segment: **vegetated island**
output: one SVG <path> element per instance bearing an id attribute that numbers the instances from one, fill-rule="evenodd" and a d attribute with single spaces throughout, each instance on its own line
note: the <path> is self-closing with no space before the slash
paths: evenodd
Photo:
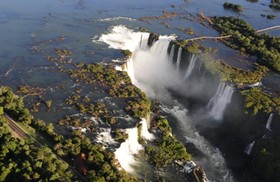
<path id="1" fill-rule="evenodd" d="M 34 118 L 28 108 L 24 107 L 23 97 L 14 94 L 11 88 L 2 86 L 0 89 L 0 112 L 1 117 L 0 119 L 3 131 L 1 136 L 3 159 L 4 162 L 1 167 L 1 180 L 8 180 L 18 179 L 27 180 L 44 180 L 67 181 L 79 180 L 100 181 L 137 181 L 140 180 L 122 170 L 112 151 L 102 145 L 91 140 L 91 132 L 82 132 L 79 128 L 86 127 L 93 131 L 95 130 L 95 126 L 88 122 L 79 118 L 71 116 L 66 116 L 57 123 L 68 128 L 75 128 L 70 133 L 59 134 L 55 129 L 55 124 L 52 123 L 48 124 L 44 121 Z M 141 129 L 141 125 L 138 125 L 139 142 L 145 147 L 144 153 L 139 153 L 151 164 L 158 169 L 169 169 L 178 165 L 175 160 L 183 162 L 189 161 L 191 157 L 182 143 L 179 142 L 172 134 L 172 130 L 167 121 L 160 113 L 157 105 L 150 101 L 142 91 L 133 85 L 125 72 L 117 71 L 113 66 L 100 64 L 90 64 L 78 63 L 74 64 L 70 58 L 71 54 L 71 50 L 56 49 L 57 57 L 48 57 L 48 60 L 56 62 L 59 70 L 68 74 L 76 81 L 85 83 L 95 87 L 101 87 L 112 97 L 118 98 L 124 101 L 124 111 L 128 113 L 137 120 L 144 117 L 151 113 L 152 115 L 150 131 L 157 137 L 154 140 L 148 141 L 140 137 Z M 65 101 L 68 105 L 79 110 L 81 113 L 85 113 L 92 117 L 97 117 L 104 121 L 113 128 L 118 122 L 113 113 L 101 102 L 96 102 L 89 97 L 83 96 L 77 88 L 76 95 L 68 96 Z M 4 112 L 32 132 L 35 139 L 14 138 L 8 128 L 3 116 Z M 127 134 L 121 129 L 115 128 L 112 134 L 116 141 L 122 142 L 127 139 Z M 32 90 L 26 88 L 30 87 L 20 87 L 21 93 L 28 95 Z M 190 179 L 195 179 L 194 173 L 189 174 L 182 174 L 173 177 L 178 179 L 185 175 L 188 175 Z M 43 138 L 40 145 L 44 146 L 43 150 L 35 144 L 38 138 Z M 165 178 L 159 174 L 155 174 L 154 178 L 158 180 Z M 196 168 L 196 172 L 204 172 L 202 168 Z M 71 162 L 71 158 L 75 160 L 76 166 Z M 46 105 L 51 108 L 51 102 Z"/>
<path id="2" fill-rule="evenodd" d="M 242 12 L 243 11 L 243 7 L 240 5 L 235 4 L 227 2 L 226 1 L 223 5 L 223 6 L 225 9 L 229 9 L 237 12 Z"/>
<path id="3" fill-rule="evenodd" d="M 278 0 L 271 0 L 269 7 L 276 10 L 280 10 L 280 1 Z"/>
<path id="4" fill-rule="evenodd" d="M 243 20 L 232 17 L 212 17 L 213 24 L 214 22 L 213 27 L 221 33 L 221 35 L 232 35 L 229 39 L 223 41 L 230 47 L 236 49 L 247 54 L 257 56 L 258 58 L 258 62 L 263 65 L 279 73 L 280 71 L 280 38 L 275 36 L 270 36 L 267 34 L 261 34 L 252 28 L 248 23 Z"/>

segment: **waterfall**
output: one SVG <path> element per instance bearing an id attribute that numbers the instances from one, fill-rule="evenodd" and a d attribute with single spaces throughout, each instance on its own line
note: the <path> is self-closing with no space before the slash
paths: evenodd
<path id="1" fill-rule="evenodd" d="M 141 33 L 141 39 L 139 45 L 140 49 L 142 47 L 143 35 Z"/>
<path id="2" fill-rule="evenodd" d="M 266 124 L 266 130 L 267 128 L 270 132 L 271 130 L 271 123 L 273 118 L 273 114 L 272 112 L 269 116 L 269 117 Z"/>
<path id="3" fill-rule="evenodd" d="M 220 82 L 220 83 L 215 94 L 210 100 L 208 103 L 206 108 L 208 109 L 208 114 L 216 120 L 222 120 L 223 118 L 223 113 L 228 103 L 230 103 L 232 95 L 234 91 L 232 87 L 228 85 L 227 86 L 224 82 Z"/>
<path id="4" fill-rule="evenodd" d="M 138 139 L 138 128 L 136 127 L 134 128 L 126 129 L 126 133 L 128 134 L 128 137 L 120 146 L 115 152 L 116 159 L 118 160 L 122 168 L 126 171 L 130 173 L 134 173 L 133 166 L 134 165 L 138 163 L 134 157 L 134 155 L 138 153 L 139 151 L 144 149 L 142 145 L 139 144 Z"/>
<path id="5" fill-rule="evenodd" d="M 208 168 L 209 171 L 207 172 L 210 172 L 209 167 L 211 169 L 216 169 L 215 173 L 213 175 L 215 176 L 211 176 L 211 174 L 210 173 L 206 174 L 210 177 L 210 176 L 215 178 L 218 180 L 216 181 L 226 181 L 230 182 L 234 181 L 233 178 L 233 176 L 231 172 L 227 167 L 226 162 L 223 156 L 221 151 L 219 149 L 212 146 L 211 145 L 207 140 L 197 132 L 195 132 L 195 137 L 191 137 L 185 136 L 187 143 L 193 143 L 202 153 L 206 155 L 209 160 L 208 162 L 203 165 Z M 215 177 L 217 177 L 216 175 L 219 174 L 220 178 L 221 179 Z"/>
<path id="6" fill-rule="evenodd" d="M 180 46 L 178 52 L 177 57 L 176 66 L 176 70 L 179 71 L 181 59 L 182 49 Z"/>
<path id="7" fill-rule="evenodd" d="M 247 153 L 245 154 L 250 155 L 253 147 L 255 143 L 255 141 L 252 142 L 246 146 L 245 151 L 244 149 L 244 153 Z"/>
<path id="8" fill-rule="evenodd" d="M 153 134 L 152 134 L 148 131 L 148 127 L 146 119 L 142 118 L 142 121 L 140 122 L 142 125 L 141 132 L 141 136 L 146 139 L 149 140 L 151 140 L 155 138 Z"/>
<path id="9" fill-rule="evenodd" d="M 116 141 L 112 138 L 111 133 L 111 128 L 101 128 L 99 129 L 100 131 L 96 137 L 96 139 L 95 139 L 97 143 L 101 143 L 105 145 L 107 148 L 109 145 L 116 144 Z"/>
<path id="10" fill-rule="evenodd" d="M 174 43 L 171 48 L 170 54 L 169 57 L 170 61 L 173 62 L 174 53 L 175 45 Z"/>
<path id="11" fill-rule="evenodd" d="M 172 105 L 170 108 L 164 105 L 160 108 L 174 119 L 178 125 L 179 130 L 178 133 L 182 133 L 183 136 L 195 138 L 195 146 L 200 150 L 204 152 L 207 157 L 203 158 L 199 163 L 207 164 L 207 169 L 213 179 L 220 179 L 217 181 L 233 181 L 231 173 L 228 169 L 222 154 L 216 147 L 214 147 L 202 137 L 199 134 L 191 124 L 191 120 L 188 116 L 188 112 L 186 108 L 180 105 L 174 99 L 168 89 L 169 88 L 180 88 L 182 85 L 182 75 L 178 74 L 178 72 L 170 59 L 171 55 L 176 58 L 176 66 L 180 64 L 178 56 L 182 54 L 178 48 L 177 58 L 171 47 L 169 54 L 168 49 L 170 41 L 176 38 L 173 36 L 160 36 L 158 40 L 149 47 L 143 49 L 143 46 L 146 46 L 147 37 L 143 36 L 141 46 L 140 45 L 141 36 L 139 36 L 136 49 L 134 49 L 132 57 L 127 61 L 129 62 L 133 60 L 134 74 L 136 79 L 135 84 L 138 87 L 152 99 L 157 99 L 164 103 L 168 103 Z M 132 167 L 138 164 L 137 160 L 134 158 L 134 154 L 143 148 L 138 142 L 136 134 L 138 134 L 136 130 L 132 129 L 128 129 L 127 132 L 129 134 L 128 138 L 115 152 L 116 157 L 120 162 L 122 168 L 129 172 L 134 172 Z M 134 38 L 138 36 L 125 35 L 120 38 L 111 42 L 110 39 L 99 40 L 108 43 L 111 48 L 117 43 L 119 43 L 117 48 L 122 49 L 126 48 L 126 41 L 130 41 L 130 38 Z M 146 127 L 146 122 L 141 120 L 142 125 L 141 134 L 143 138 L 151 138 L 151 135 L 148 131 L 148 127 Z M 106 37 L 114 37 L 117 32 L 112 29 Z M 130 34 L 135 34 L 126 30 L 121 31 Z M 195 56 L 193 56 L 193 68 L 195 63 Z M 125 69 L 129 72 L 128 65 Z M 190 69 L 190 73 L 194 70 Z"/>
<path id="12" fill-rule="evenodd" d="M 159 56 L 160 58 L 165 57 L 169 56 L 168 55 L 167 52 L 169 44 L 170 41 L 168 40 L 161 40 L 157 41 L 151 46 L 150 51 L 151 54 Z"/>
<path id="13" fill-rule="evenodd" d="M 198 71 L 199 73 L 200 75 L 201 73 L 201 69 L 203 62 L 201 60 Z"/>
<path id="14" fill-rule="evenodd" d="M 257 82 L 255 83 L 248 86 L 250 87 L 257 87 L 262 86 L 262 82 Z"/>
<path id="15" fill-rule="evenodd" d="M 134 84 L 136 80 L 135 77 L 134 70 L 133 59 L 129 58 L 126 63 L 125 66 L 124 71 L 126 71 L 128 75 L 131 79 L 131 82 Z"/>
<path id="16" fill-rule="evenodd" d="M 185 74 L 184 80 L 187 80 L 191 74 L 194 67 L 195 63 L 197 59 L 197 57 L 193 54 L 192 54 L 190 62 Z"/>

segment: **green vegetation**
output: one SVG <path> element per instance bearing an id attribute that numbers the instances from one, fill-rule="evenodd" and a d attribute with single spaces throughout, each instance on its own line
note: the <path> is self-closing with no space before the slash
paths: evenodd
<path id="1" fill-rule="evenodd" d="M 267 17 L 265 18 L 272 20 L 270 19 L 275 19 L 276 16 L 272 14 L 266 15 L 265 14 L 261 14 L 262 17 Z"/>
<path id="2" fill-rule="evenodd" d="M 276 10 L 280 10 L 280 4 L 270 4 L 269 7 Z"/>
<path id="3" fill-rule="evenodd" d="M 4 112 L 11 114 L 14 118 L 28 125 L 33 121 L 33 116 L 29 113 L 28 109 L 24 108 L 22 98 L 14 94 L 10 88 L 6 87 L 0 87 L 0 106 L 1 110 L 0 121 L 0 141 L 1 145 L 0 166 L 0 181 L 37 181 L 41 180 L 46 181 L 72 181 L 73 172 L 70 172 L 68 164 L 61 160 L 56 157 L 49 148 L 45 147 L 39 147 L 30 141 L 28 140 L 24 141 L 13 137 L 5 120 L 3 116 Z"/>
<path id="4" fill-rule="evenodd" d="M 258 2 L 260 0 L 248 0 L 246 1 L 254 2 Z"/>
<path id="5" fill-rule="evenodd" d="M 131 57 L 132 56 L 132 52 L 129 50 L 125 50 L 121 51 L 128 57 Z"/>
<path id="6" fill-rule="evenodd" d="M 182 143 L 179 142 L 171 133 L 172 130 L 167 120 L 160 116 L 156 116 L 152 122 L 153 128 L 155 128 L 159 130 L 159 134 L 157 138 L 152 142 L 145 147 L 145 151 L 148 156 L 148 158 L 149 162 L 157 167 L 164 167 L 171 164 L 175 159 L 183 161 L 190 160 L 191 158 L 190 154 L 188 153 Z"/>
<path id="7" fill-rule="evenodd" d="M 184 28 L 180 27 L 182 28 L 178 28 L 176 29 L 185 33 L 185 34 L 194 35 L 195 33 L 193 29 L 194 28 Z"/>
<path id="8" fill-rule="evenodd" d="M 136 99 L 131 99 L 131 100 L 127 102 L 128 107 L 125 107 L 125 111 L 129 113 L 131 115 L 135 117 L 141 118 L 145 118 L 146 116 L 150 111 L 151 103 L 149 99 L 147 98 L 134 98 Z"/>
<path id="9" fill-rule="evenodd" d="M 277 16 L 274 15 L 267 15 L 267 19 L 273 19 Z"/>
<path id="10" fill-rule="evenodd" d="M 241 93 L 244 97 L 245 95 L 245 105 L 244 105 L 246 109 L 251 109 L 254 115 L 258 113 L 260 111 L 267 113 L 276 112 L 279 114 L 280 114 L 280 97 L 276 97 L 264 92 L 259 88 L 250 88 L 252 89 L 241 91 Z"/>
<path id="11" fill-rule="evenodd" d="M 268 181 L 275 182 L 279 181 L 280 174 L 280 170 L 279 166 L 280 160 L 279 155 L 280 157 L 280 138 L 279 136 L 277 137 L 272 139 L 266 140 L 258 140 L 255 145 L 254 153 L 253 155 L 255 156 L 253 161 L 252 162 L 251 167 L 252 165 L 251 171 L 256 177 L 262 181 Z"/>
<path id="12" fill-rule="evenodd" d="M 258 82 L 262 80 L 262 79 L 265 75 L 268 69 L 266 67 L 256 64 L 255 63 L 255 67 L 253 71 L 249 70 L 245 70 L 238 68 L 231 67 L 230 65 L 221 61 L 217 61 L 211 60 L 213 61 L 209 61 L 205 62 L 206 66 L 211 73 L 219 75 L 221 81 L 225 81 L 244 84 L 253 84 Z"/>
<path id="13" fill-rule="evenodd" d="M 86 178 L 92 181 L 138 181 L 119 169 L 120 166 L 114 158 L 114 154 L 109 150 L 105 149 L 102 145 L 95 143 L 90 140 L 90 134 L 82 132 L 82 128 L 86 128 L 91 131 L 95 130 L 94 126 L 91 121 L 72 116 L 67 116 L 59 121 L 58 124 L 72 130 L 70 134 L 68 134 L 57 140 L 51 139 L 54 143 L 53 150 L 61 157 L 67 159 L 74 158 L 82 153 L 86 156 L 85 164 L 88 168 Z M 68 73 L 74 81 L 85 83 L 93 87 L 93 91 L 100 87 L 100 90 L 106 90 L 104 94 L 119 100 L 124 110 L 131 116 L 138 118 L 145 118 L 151 110 L 151 102 L 141 90 L 132 84 L 126 72 L 118 71 L 111 65 L 95 64 L 85 64 L 81 63 L 75 64 L 71 62 L 61 60 L 59 53 L 57 58 L 53 58 L 49 57 L 49 60 L 57 62 L 60 71 Z M 157 167 L 163 167 L 172 164 L 175 160 L 189 160 L 190 156 L 183 145 L 171 134 L 172 131 L 167 120 L 163 118 L 158 117 L 154 121 L 153 128 L 157 135 L 155 140 L 144 142 L 143 138 L 141 142 L 147 149 L 146 154 L 149 162 Z M 74 94 L 69 96 L 65 101 L 68 105 L 76 107 L 81 113 L 100 119 L 110 125 L 119 124 L 116 117 L 114 117 L 114 111 L 110 110 L 104 103 L 93 101 L 91 97 L 83 96 L 83 91 L 80 89 L 76 89 Z M 128 136 L 124 129 L 116 129 L 111 132 L 115 140 L 122 142 L 126 140 Z M 189 44 L 189 49 L 194 51 L 197 47 L 196 44 Z M 128 57 L 131 53 L 127 51 L 123 51 Z M 53 138 L 52 134 L 47 136 Z M 137 128 L 140 132 L 141 127 Z"/>
<path id="14" fill-rule="evenodd" d="M 233 17 L 213 17 L 212 19 L 214 23 L 214 28 L 218 30 L 222 35 L 231 35 L 233 36 L 224 41 L 229 47 L 236 49 L 251 55 L 257 56 L 259 59 L 259 63 L 275 71 L 280 72 L 280 38 L 275 36 L 270 36 L 266 34 L 259 34 L 247 23 L 241 19 L 237 19 Z"/>
<path id="15" fill-rule="evenodd" d="M 280 0 L 271 0 L 271 5 L 270 3 L 269 7 L 276 10 L 280 10 Z"/>
<path id="16" fill-rule="evenodd" d="M 240 5 L 235 4 L 227 2 L 226 1 L 223 5 L 223 6 L 225 9 L 229 9 L 233 10 L 237 12 L 242 12 L 243 11 L 243 7 Z"/>
<path id="17" fill-rule="evenodd" d="M 46 103 L 47 108 L 50 109 L 52 104 L 52 100 L 47 100 Z"/>
<path id="18" fill-rule="evenodd" d="M 128 138 L 128 134 L 124 131 L 126 130 L 119 129 L 116 129 L 114 133 L 115 135 L 115 137 L 114 137 L 117 141 L 122 142 L 123 142 Z"/>
<path id="19" fill-rule="evenodd" d="M 86 178 L 92 181 L 136 181 L 136 180 L 123 171 L 119 171 L 113 153 L 104 149 L 102 145 L 92 143 L 89 137 L 85 136 L 80 130 L 73 130 L 70 136 L 66 136 L 58 135 L 54 130 L 54 125 L 50 123 L 47 125 L 43 120 L 34 120 L 28 109 L 23 106 L 23 98 L 15 95 L 11 89 L 7 87 L 0 87 L 0 108 L 11 115 L 16 120 L 23 122 L 24 124 L 33 126 L 36 130 L 45 134 L 52 142 L 54 152 L 59 156 L 64 158 L 70 161 L 71 158 L 76 158 L 77 154 L 84 153 L 87 157 L 86 163 L 87 169 L 87 174 Z M 21 140 L 13 138 L 9 132 L 2 118 L 0 118 L 0 126 L 1 134 L 0 138 L 2 150 L 1 159 L 1 181 L 7 179 L 14 181 L 16 179 L 24 181 L 41 179 L 47 181 L 72 181 L 72 174 L 69 170 L 67 164 L 56 158 L 49 148 L 37 148 L 33 143 L 26 143 Z M 67 117 L 59 124 L 70 123 L 75 123 L 80 124 L 79 121 L 71 121 L 71 118 Z"/>

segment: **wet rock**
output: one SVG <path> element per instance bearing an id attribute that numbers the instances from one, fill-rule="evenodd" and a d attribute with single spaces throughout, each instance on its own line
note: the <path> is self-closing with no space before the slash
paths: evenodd
<path id="1" fill-rule="evenodd" d="M 159 39 L 159 35 L 154 33 L 150 33 L 148 40 L 148 46 L 152 46 L 154 42 L 155 42 Z"/>

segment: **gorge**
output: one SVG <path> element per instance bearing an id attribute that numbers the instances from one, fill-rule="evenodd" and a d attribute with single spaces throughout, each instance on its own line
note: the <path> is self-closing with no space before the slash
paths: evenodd
<path id="1" fill-rule="evenodd" d="M 26 4 L 16 0 L 0 2 L 1 45 L 0 50 L 0 115 L 2 149 L 0 163 L 0 181 L 34 181 L 38 180 L 55 181 L 211 181 L 219 182 L 228 181 L 279 181 L 279 132 L 280 127 L 279 62 L 280 41 L 278 28 L 280 23 L 278 18 L 271 19 L 267 17 L 279 17 L 279 12 L 275 9 L 271 9 L 269 5 L 277 6 L 276 2 L 261 1 L 257 2 L 236 0 L 236 4 L 243 6 L 241 13 L 222 8 L 224 3 L 218 0 L 208 1 L 184 1 L 178 0 L 164 1 L 132 1 L 124 0 L 117 2 L 110 0 L 98 1 L 94 0 L 44 1 L 27 0 Z M 17 134 L 6 119 L 7 115 L 24 129 L 25 135 Z M 19 136 L 32 136 L 24 138 Z"/>

